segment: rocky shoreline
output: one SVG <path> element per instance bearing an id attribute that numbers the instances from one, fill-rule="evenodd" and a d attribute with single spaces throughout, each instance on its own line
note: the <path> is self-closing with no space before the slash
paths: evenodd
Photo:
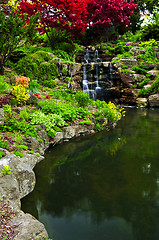
<path id="1" fill-rule="evenodd" d="M 34 188 L 36 181 L 35 174 L 33 170 L 35 166 L 39 162 L 44 159 L 44 153 L 46 149 L 50 146 L 54 146 L 61 143 L 69 140 L 76 137 L 96 133 L 93 129 L 96 123 L 92 121 L 92 125 L 76 125 L 68 126 L 63 128 L 62 132 L 57 132 L 56 137 L 53 141 L 49 141 L 49 137 L 48 136 L 44 125 L 40 126 L 41 131 L 38 131 L 38 138 L 42 140 L 41 143 L 32 137 L 24 137 L 23 140 L 24 144 L 28 147 L 29 150 L 33 150 L 35 154 L 29 154 L 24 151 L 23 153 L 24 157 L 20 158 L 20 157 L 13 154 L 4 149 L 0 148 L 0 151 L 4 152 L 5 156 L 0 159 L 0 172 L 2 172 L 3 166 L 10 166 L 12 173 L 9 175 L 5 175 L 1 173 L 0 178 L 0 196 L 5 200 L 3 201 L 8 201 L 10 206 L 12 207 L 14 211 L 17 211 L 17 216 L 10 220 L 10 224 L 14 226 L 14 230 L 17 234 L 11 239 L 16 240 L 30 240 L 43 238 L 47 238 L 48 236 L 47 232 L 43 224 L 41 223 L 28 213 L 25 214 L 21 209 L 21 199 L 30 193 Z M 103 120 L 103 125 L 105 128 L 111 126 L 105 118 Z M 115 127 L 116 123 L 114 123 L 111 127 Z"/>

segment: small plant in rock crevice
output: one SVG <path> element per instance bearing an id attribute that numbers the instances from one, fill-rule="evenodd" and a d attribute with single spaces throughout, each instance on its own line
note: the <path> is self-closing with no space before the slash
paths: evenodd
<path id="1" fill-rule="evenodd" d="M 10 175 L 11 173 L 11 168 L 8 166 L 3 166 L 2 173 L 5 175 Z"/>

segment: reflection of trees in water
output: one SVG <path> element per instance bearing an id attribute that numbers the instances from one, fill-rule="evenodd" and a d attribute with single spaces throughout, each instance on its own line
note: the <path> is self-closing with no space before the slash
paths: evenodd
<path id="1" fill-rule="evenodd" d="M 131 114 L 122 121 L 117 128 L 108 133 L 100 133 L 94 136 L 84 138 L 67 143 L 62 146 L 57 146 L 47 156 L 47 161 L 45 160 L 38 165 L 36 170 L 38 179 L 35 194 L 35 199 L 40 199 L 41 203 L 41 210 L 50 213 L 54 216 L 65 216 L 70 217 L 77 211 L 91 214 L 92 220 L 97 223 L 103 222 L 105 218 L 120 217 L 132 223 L 134 231 L 134 236 L 136 240 L 150 240 L 157 239 L 156 234 L 156 230 L 159 223 L 159 214 L 158 201 L 159 193 L 157 181 L 159 174 L 159 163 L 158 159 L 159 153 L 159 139 L 158 118 L 153 119 L 153 112 L 147 110 L 140 112 L 137 110 L 132 110 Z M 151 118 L 147 118 L 148 114 Z"/>

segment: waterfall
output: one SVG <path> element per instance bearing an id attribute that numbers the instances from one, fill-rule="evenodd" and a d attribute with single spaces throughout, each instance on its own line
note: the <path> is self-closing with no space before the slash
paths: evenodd
<path id="1" fill-rule="evenodd" d="M 113 67 L 111 61 L 109 64 L 109 76 L 110 80 L 113 80 Z"/>
<path id="2" fill-rule="evenodd" d="M 89 63 L 89 51 L 87 47 L 86 52 L 84 58 L 85 62 L 88 63 Z"/>
<path id="3" fill-rule="evenodd" d="M 84 64 L 83 69 L 83 92 L 85 92 L 89 94 L 89 91 L 87 77 L 86 71 L 86 67 Z"/>
<path id="4" fill-rule="evenodd" d="M 111 63 L 107 62 L 102 62 L 99 56 L 99 52 L 98 49 L 95 50 L 87 48 L 84 56 L 83 71 L 83 92 L 84 92 L 88 93 L 90 98 L 94 100 L 98 99 L 102 100 L 106 100 L 110 97 L 111 93 L 111 89 L 113 82 L 113 67 Z"/>

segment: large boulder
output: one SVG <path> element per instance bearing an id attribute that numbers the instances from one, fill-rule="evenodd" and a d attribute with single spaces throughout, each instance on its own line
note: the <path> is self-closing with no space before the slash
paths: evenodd
<path id="1" fill-rule="evenodd" d="M 134 66 L 137 66 L 138 65 L 138 61 L 135 59 L 128 58 L 124 59 L 120 59 L 120 61 L 121 65 L 125 65 L 129 67 L 130 68 Z"/>
<path id="2" fill-rule="evenodd" d="M 17 180 L 16 179 L 13 174 L 9 175 L 6 175 L 2 177 L 1 175 L 0 180 L 0 197 L 2 197 L 6 200 L 10 202 L 9 203 L 14 209 L 19 210 L 21 206 L 20 197 L 19 185 Z M 1 166 L 0 169 L 2 169 Z"/>
<path id="3" fill-rule="evenodd" d="M 41 239 L 48 238 L 48 235 L 43 224 L 41 223 L 32 216 L 29 214 L 25 214 L 24 212 L 20 211 L 19 211 L 17 215 L 10 221 L 10 225 L 15 225 L 14 230 L 16 234 L 13 238 L 13 240 L 26 240 Z"/>
<path id="4" fill-rule="evenodd" d="M 136 100 L 137 106 L 142 107 L 147 107 L 148 103 L 148 102 L 147 98 L 137 98 Z"/>
<path id="5" fill-rule="evenodd" d="M 14 191 L 16 192 L 16 200 L 24 197 L 28 194 L 34 189 L 35 183 L 35 175 L 33 171 L 34 166 L 35 168 L 36 163 L 40 162 L 44 157 L 30 154 L 26 154 L 23 158 L 21 158 L 12 154 L 5 150 L 5 157 L 1 158 L 0 161 L 0 173 L 4 165 L 5 166 L 10 166 L 12 173 L 11 175 L 1 177 L 0 180 L 0 185 L 4 185 L 2 183 L 4 182 L 4 178 L 9 177 L 7 178 L 12 178 L 12 183 L 14 188 L 16 188 L 16 184 L 18 184 L 18 191 Z M 12 201 L 15 198 L 7 194 L 7 199 Z M 0 189 L 0 196 L 5 190 L 5 188 L 3 192 L 2 186 Z M 10 185 L 8 182 L 8 187 L 9 189 Z M 14 196 L 14 192 L 12 190 L 12 192 Z"/>
<path id="6" fill-rule="evenodd" d="M 153 94 L 155 95 L 150 95 L 148 99 L 148 100 L 150 107 L 159 107 L 159 94 Z"/>
<path id="7" fill-rule="evenodd" d="M 159 70 L 151 70 L 146 73 L 149 74 L 153 77 L 157 77 L 155 76 L 159 75 Z"/>

